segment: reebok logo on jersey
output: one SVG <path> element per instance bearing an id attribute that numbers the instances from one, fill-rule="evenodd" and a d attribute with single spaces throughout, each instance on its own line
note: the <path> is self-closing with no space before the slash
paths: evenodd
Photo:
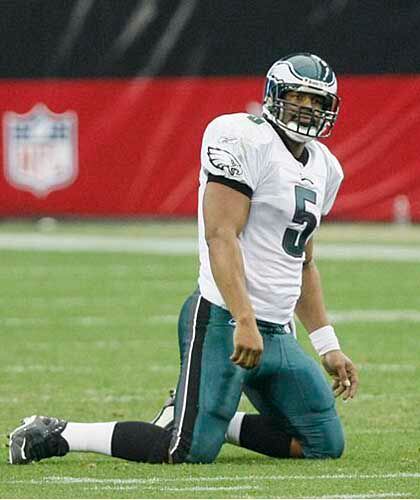
<path id="1" fill-rule="evenodd" d="M 220 170 L 227 171 L 230 176 L 240 176 L 243 172 L 239 162 L 235 156 L 231 153 L 223 149 L 218 148 L 214 147 L 208 147 L 207 153 L 210 161 L 212 165 Z"/>
<path id="2" fill-rule="evenodd" d="M 237 143 L 238 142 L 238 138 L 234 137 L 223 136 L 221 137 L 220 137 L 218 142 L 222 143 L 233 144 Z"/>

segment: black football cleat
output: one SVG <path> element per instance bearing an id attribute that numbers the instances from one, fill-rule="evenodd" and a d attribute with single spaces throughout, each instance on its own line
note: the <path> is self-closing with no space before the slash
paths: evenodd
<path id="1" fill-rule="evenodd" d="M 24 419 L 21 426 L 15 429 L 11 434 L 9 440 L 9 464 L 27 464 L 34 461 L 39 461 L 43 459 L 55 456 L 63 456 L 70 450 L 67 442 L 61 435 L 67 424 L 65 420 L 49 417 L 33 415 Z"/>
<path id="2" fill-rule="evenodd" d="M 151 422 L 153 424 L 163 428 L 170 431 L 173 427 L 174 421 L 174 409 L 176 393 L 175 389 L 171 389 L 169 393 L 169 398 L 165 402 L 162 408 L 156 416 Z"/>

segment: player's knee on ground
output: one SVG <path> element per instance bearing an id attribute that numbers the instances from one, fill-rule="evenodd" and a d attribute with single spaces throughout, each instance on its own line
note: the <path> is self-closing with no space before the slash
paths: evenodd
<path id="1" fill-rule="evenodd" d="M 223 422 L 223 425 L 215 426 L 209 423 L 209 428 L 199 428 L 194 431 L 194 438 L 188 455 L 186 461 L 190 463 L 212 463 L 217 457 L 224 442 L 224 437 L 228 422 L 227 423 Z"/>
<path id="2" fill-rule="evenodd" d="M 214 443 L 211 434 L 202 439 L 198 442 L 193 443 L 193 445 L 190 450 L 176 449 L 171 455 L 170 463 L 176 464 L 187 463 L 212 463 L 216 458 L 220 450 L 220 445 Z"/>
<path id="3" fill-rule="evenodd" d="M 173 463 L 212 463 L 218 455 L 225 439 L 225 433 L 230 419 L 206 413 L 200 414 L 200 418 L 196 421 L 191 438 L 184 434 L 179 442 L 174 441 L 176 446 L 173 445 L 170 450 Z"/>
<path id="4" fill-rule="evenodd" d="M 180 452 L 176 451 L 171 455 L 172 459 L 171 461 L 173 464 L 188 463 L 201 463 L 203 464 L 208 463 L 212 463 L 216 458 L 220 449 L 219 446 L 216 450 L 212 443 L 207 443 L 203 442 L 200 446 L 195 446 L 195 450 L 191 451 L 187 454 Z"/>
<path id="5" fill-rule="evenodd" d="M 339 458 L 343 453 L 345 445 L 344 435 L 340 420 L 337 416 L 335 419 L 322 425 L 315 430 L 308 439 L 303 442 L 303 450 L 305 458 L 317 458 L 321 459 L 328 458 Z"/>

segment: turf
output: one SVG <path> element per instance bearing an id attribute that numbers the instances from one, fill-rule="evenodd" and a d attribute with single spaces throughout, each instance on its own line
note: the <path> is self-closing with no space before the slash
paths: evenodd
<path id="1" fill-rule="evenodd" d="M 415 262 L 370 262 L 321 260 L 320 264 L 328 307 L 333 311 L 378 310 L 377 321 L 364 322 L 354 319 L 337 325 L 343 349 L 360 365 L 361 385 L 358 398 L 347 404 L 337 403 L 346 430 L 347 444 L 344 456 L 340 460 L 312 461 L 273 460 L 229 445 L 224 447 L 216 463 L 209 465 L 156 466 L 140 465 L 92 454 L 73 454 L 27 466 L 8 466 L 6 447 L 0 450 L 0 498 L 164 498 L 321 497 L 325 496 L 407 498 L 420 497 L 420 333 L 418 320 L 382 321 L 380 311 L 407 310 L 420 311 L 420 265 Z M 62 252 L 19 252 L 2 250 L 0 262 L 2 293 L 0 300 L 0 440 L 5 443 L 7 433 L 17 425 L 21 417 L 37 413 L 58 416 L 77 421 L 151 419 L 176 381 L 178 366 L 176 316 L 184 299 L 196 286 L 197 259 L 193 256 L 164 256 L 137 254 Z M 304 334 L 298 335 L 307 350 L 311 349 Z M 242 408 L 249 409 L 249 403 L 243 401 Z"/>

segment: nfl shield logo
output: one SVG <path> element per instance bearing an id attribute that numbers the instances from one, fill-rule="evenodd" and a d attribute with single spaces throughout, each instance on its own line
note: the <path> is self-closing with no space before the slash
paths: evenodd
<path id="1" fill-rule="evenodd" d="M 52 191 L 64 188 L 74 182 L 78 174 L 77 135 L 77 115 L 70 111 L 60 114 L 53 113 L 45 105 L 39 104 L 26 114 L 20 114 L 10 112 L 6 113 L 3 120 L 4 138 L 4 161 L 5 177 L 12 186 L 32 193 L 38 197 L 45 197 Z"/>

